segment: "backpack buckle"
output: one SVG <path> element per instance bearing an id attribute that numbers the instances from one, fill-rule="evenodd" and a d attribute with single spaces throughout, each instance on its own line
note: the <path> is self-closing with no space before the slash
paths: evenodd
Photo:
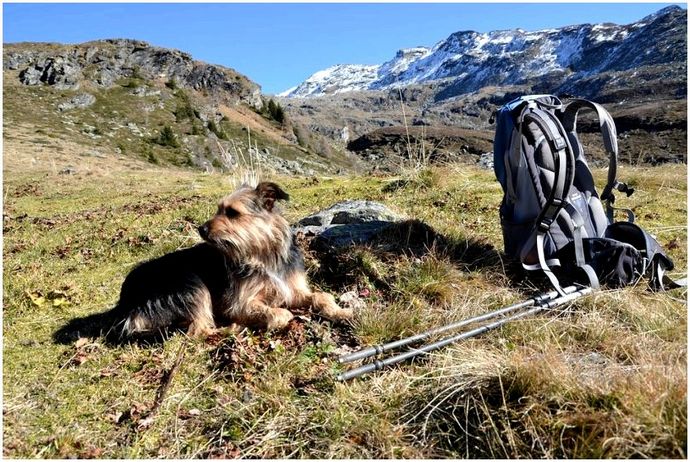
<path id="1" fill-rule="evenodd" d="M 563 204 L 563 201 L 559 199 L 554 198 L 551 202 L 551 203 L 546 206 L 546 209 L 544 215 L 548 220 L 552 221 L 551 217 L 555 216 Z"/>
<path id="2" fill-rule="evenodd" d="M 548 232 L 553 221 L 549 219 L 543 219 L 538 225 L 539 230 L 543 232 Z"/>
<path id="3" fill-rule="evenodd" d="M 564 138 L 559 136 L 553 140 L 554 146 L 557 151 L 559 151 L 566 148 L 566 143 Z"/>

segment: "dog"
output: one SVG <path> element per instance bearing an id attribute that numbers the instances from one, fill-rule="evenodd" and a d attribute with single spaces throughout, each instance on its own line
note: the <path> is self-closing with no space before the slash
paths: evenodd
<path id="1" fill-rule="evenodd" d="M 271 330 L 284 328 L 293 317 L 291 309 L 312 309 L 325 318 L 336 321 L 352 319 L 352 310 L 340 308 L 331 294 L 311 290 L 307 282 L 302 255 L 294 240 L 290 226 L 281 213 L 277 201 L 288 200 L 289 196 L 274 182 L 261 182 L 255 187 L 244 185 L 220 201 L 216 215 L 197 229 L 204 242 L 187 249 L 180 250 L 146 262 L 133 269 L 124 280 L 116 310 L 121 315 L 117 330 L 123 339 L 134 335 L 159 332 L 170 327 L 186 327 L 189 336 L 206 336 L 216 331 L 218 326 L 235 325 Z"/>

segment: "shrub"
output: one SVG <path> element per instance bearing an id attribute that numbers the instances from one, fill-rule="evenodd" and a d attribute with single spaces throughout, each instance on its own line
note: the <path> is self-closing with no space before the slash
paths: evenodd
<path id="1" fill-rule="evenodd" d="M 220 139 L 226 140 L 228 139 L 227 135 L 214 121 L 210 120 L 208 123 L 207 128 L 213 133 Z"/>
<path id="2" fill-rule="evenodd" d="M 194 135 L 198 135 L 202 136 L 206 134 L 206 132 L 203 126 L 197 122 L 195 120 L 192 124 L 191 134 Z"/>
<path id="3" fill-rule="evenodd" d="M 159 136 L 156 140 L 156 143 L 168 147 L 172 147 L 176 148 L 180 146 L 179 142 L 172 128 L 166 125 L 161 131 Z"/>
<path id="4" fill-rule="evenodd" d="M 174 112 L 177 122 L 180 122 L 186 119 L 193 119 L 195 115 L 192 107 L 189 101 L 183 102 L 178 102 L 176 109 Z"/>
<path id="5" fill-rule="evenodd" d="M 139 79 L 135 78 L 132 78 L 128 80 L 128 81 L 124 86 L 125 88 L 129 88 L 134 89 L 139 88 L 142 84 Z"/>

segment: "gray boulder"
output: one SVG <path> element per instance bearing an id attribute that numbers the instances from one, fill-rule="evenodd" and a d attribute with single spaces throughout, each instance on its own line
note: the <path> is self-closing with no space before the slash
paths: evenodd
<path id="1" fill-rule="evenodd" d="M 18 70 L 22 66 L 29 64 L 35 58 L 34 53 L 8 53 L 4 62 L 4 69 L 14 70 Z"/>
<path id="2" fill-rule="evenodd" d="M 481 155 L 478 161 L 478 164 L 480 168 L 488 170 L 492 170 L 494 167 L 494 161 L 493 152 L 488 152 L 481 154 Z"/>
<path id="3" fill-rule="evenodd" d="M 314 243 L 336 248 L 346 246 L 354 243 L 358 244 L 365 243 L 381 231 L 402 219 L 403 218 L 381 203 L 363 200 L 351 200 L 338 203 L 326 209 L 301 219 L 293 228 L 294 233 L 303 233 L 306 237 L 314 236 Z"/>
<path id="4" fill-rule="evenodd" d="M 93 95 L 87 93 L 83 93 L 75 96 L 69 100 L 58 105 L 58 111 L 64 111 L 69 110 L 77 108 L 84 108 L 89 106 L 95 103 L 96 99 Z"/>
<path id="5" fill-rule="evenodd" d="M 73 89 L 78 88 L 81 75 L 80 67 L 75 63 L 69 59 L 61 56 L 55 56 L 36 63 L 22 71 L 19 76 L 21 82 L 27 85 L 34 85 L 45 84 L 52 85 L 59 89 Z"/>
<path id="6" fill-rule="evenodd" d="M 28 68 L 21 72 L 19 76 L 20 80 L 23 84 L 33 86 L 41 84 L 41 77 L 43 74 L 43 69 L 36 66 Z"/>

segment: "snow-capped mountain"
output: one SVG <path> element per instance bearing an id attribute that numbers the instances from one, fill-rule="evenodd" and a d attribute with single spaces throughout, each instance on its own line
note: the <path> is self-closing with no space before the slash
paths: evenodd
<path id="1" fill-rule="evenodd" d="M 294 97 L 308 97 L 362 90 L 380 90 L 430 82 L 439 82 L 443 88 L 438 96 L 445 98 L 474 91 L 482 87 L 529 83 L 539 79 L 558 82 L 562 85 L 604 72 L 629 70 L 644 66 L 686 62 L 687 50 L 687 10 L 672 5 L 631 25 L 603 24 L 587 24 L 530 32 L 519 29 L 483 33 L 471 31 L 456 32 L 432 48 L 420 47 L 400 50 L 392 60 L 379 65 L 337 65 L 316 73 L 299 85 L 284 92 L 279 96 Z"/>

